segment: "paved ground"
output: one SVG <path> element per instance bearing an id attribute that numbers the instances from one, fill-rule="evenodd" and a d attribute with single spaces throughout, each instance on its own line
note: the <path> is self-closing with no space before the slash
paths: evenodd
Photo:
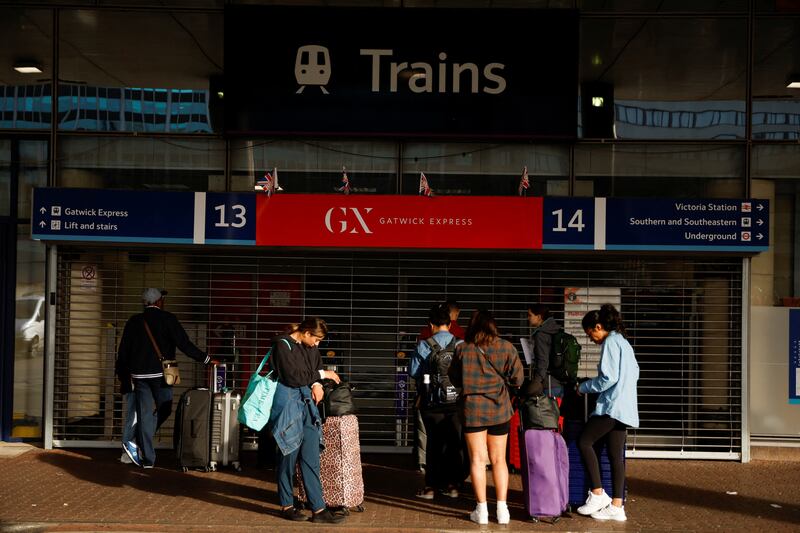
<path id="1" fill-rule="evenodd" d="M 289 522 L 277 517 L 277 497 L 273 471 L 255 467 L 255 455 L 243 455 L 244 471 L 195 472 L 183 473 L 171 467 L 173 459 L 167 452 L 159 452 L 160 465 L 149 471 L 118 463 L 119 452 L 105 449 L 44 451 L 35 447 L 22 454 L 0 453 L 0 531 L 162 531 L 215 532 L 273 531 L 280 532 L 331 531 L 369 533 L 437 531 L 645 531 L 800 531 L 800 462 L 756 460 L 748 464 L 700 461 L 628 460 L 628 523 L 606 524 L 582 517 L 564 518 L 554 525 L 526 521 L 519 475 L 512 475 L 511 495 L 512 521 L 509 526 L 471 524 L 465 515 L 475 505 L 470 492 L 457 500 L 443 498 L 427 502 L 412 497 L 422 480 L 419 474 L 410 469 L 408 456 L 364 455 L 364 475 L 367 492 L 364 513 L 352 513 L 343 525 L 327 526 Z"/>

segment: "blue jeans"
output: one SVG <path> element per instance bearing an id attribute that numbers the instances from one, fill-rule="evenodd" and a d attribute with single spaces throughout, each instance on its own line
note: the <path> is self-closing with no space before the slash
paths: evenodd
<path id="1" fill-rule="evenodd" d="M 165 385 L 162 377 L 145 379 L 133 379 L 137 422 L 135 426 L 136 439 L 139 446 L 139 457 L 143 465 L 153 465 L 155 461 L 155 451 L 153 441 L 155 433 L 171 413 L 173 393 L 172 388 Z"/>
<path id="2" fill-rule="evenodd" d="M 136 444 L 136 427 L 137 423 L 136 408 L 136 398 L 134 392 L 125 393 L 126 413 L 122 436 L 122 443 L 131 443 Z"/>
<path id="3" fill-rule="evenodd" d="M 293 506 L 294 500 L 294 481 L 296 466 L 299 459 L 304 485 L 309 504 L 314 512 L 324 509 L 326 505 L 323 497 L 320 476 L 320 430 L 314 423 L 310 412 L 311 406 L 304 402 L 302 409 L 303 438 L 300 448 L 287 455 L 283 455 L 278 447 L 276 454 L 276 470 L 279 501 L 282 508 Z"/>
<path id="4" fill-rule="evenodd" d="M 125 402 L 127 405 L 127 410 L 125 414 L 125 424 L 122 429 L 122 442 L 129 442 L 136 446 L 136 420 L 136 393 L 129 392 L 125 394 Z M 172 412 L 172 387 L 162 387 L 159 391 L 159 401 L 156 403 L 161 406 L 158 411 L 158 419 L 156 422 L 156 432 Z"/>

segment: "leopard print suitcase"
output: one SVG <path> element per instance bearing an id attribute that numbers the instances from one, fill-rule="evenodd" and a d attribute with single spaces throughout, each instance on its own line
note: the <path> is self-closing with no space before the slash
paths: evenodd
<path id="1" fill-rule="evenodd" d="M 340 508 L 344 511 L 363 511 L 364 491 L 360 453 L 359 430 L 356 414 L 337 417 L 328 417 L 322 427 L 325 446 L 320 458 L 320 474 L 324 499 L 329 508 Z M 299 500 L 304 503 L 306 496 L 298 463 L 296 476 L 299 487 Z"/>

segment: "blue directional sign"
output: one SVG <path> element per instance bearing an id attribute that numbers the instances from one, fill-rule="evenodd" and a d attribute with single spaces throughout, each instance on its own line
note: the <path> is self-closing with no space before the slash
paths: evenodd
<path id="1" fill-rule="evenodd" d="M 173 243 L 192 243 L 194 232 L 194 214 L 195 194 L 190 192 L 163 192 L 60 188 L 35 188 L 32 209 L 32 238 L 48 240 Z"/>
<path id="2" fill-rule="evenodd" d="M 542 203 L 541 220 L 520 220 L 518 224 L 541 225 L 542 249 L 549 250 L 628 250 L 713 251 L 755 253 L 769 248 L 769 200 L 546 197 L 527 200 Z M 219 192 L 178 192 L 56 188 L 35 188 L 32 211 L 32 238 L 44 240 L 233 245 L 255 246 L 257 229 L 257 194 L 252 192 L 225 193 Z M 299 196 L 296 202 L 319 200 L 319 195 Z M 292 211 L 285 221 L 287 227 L 292 227 Z M 297 210 L 298 220 L 308 214 Z M 344 246 L 331 241 L 330 247 Z"/>
<path id="3" fill-rule="evenodd" d="M 567 250 L 594 249 L 595 225 L 595 200 L 591 198 L 545 197 L 543 204 L 543 223 L 542 227 L 543 249 L 563 249 Z"/>
<path id="4" fill-rule="evenodd" d="M 755 252 L 769 249 L 769 200 L 695 199 L 607 198 L 605 209 L 605 250 L 680 250 L 739 251 Z"/>
<path id="5" fill-rule="evenodd" d="M 234 244 L 255 245 L 256 235 L 256 195 L 252 193 L 206 193 L 205 244 Z"/>

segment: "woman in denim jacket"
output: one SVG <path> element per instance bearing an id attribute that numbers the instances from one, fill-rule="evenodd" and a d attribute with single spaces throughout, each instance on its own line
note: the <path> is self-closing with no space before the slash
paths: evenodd
<path id="1" fill-rule="evenodd" d="M 588 312 L 582 320 L 582 327 L 593 342 L 602 346 L 601 357 L 598 367 L 598 377 L 582 382 L 578 387 L 578 394 L 599 393 L 596 407 L 586 424 L 577 443 L 593 489 L 589 492 L 586 504 L 577 509 L 579 514 L 588 515 L 600 520 L 626 521 L 626 517 L 623 505 L 625 472 L 624 456 L 627 427 L 639 427 L 637 396 L 637 383 L 639 376 L 639 368 L 632 347 L 625 337 L 625 330 L 620 314 L 612 304 L 604 304 L 601 309 Z M 611 498 L 602 489 L 599 463 L 594 444 L 602 438 L 607 438 L 607 449 L 611 468 L 613 493 Z"/>
<path id="2" fill-rule="evenodd" d="M 296 465 L 299 459 L 307 497 L 313 511 L 311 521 L 323 523 L 338 523 L 345 518 L 341 515 L 335 515 L 328 510 L 323 499 L 320 475 L 321 424 L 317 404 L 323 399 L 323 388 L 319 380 L 327 378 L 339 383 L 340 379 L 336 372 L 324 370 L 318 346 L 327 333 L 327 326 L 324 320 L 316 317 L 309 317 L 299 324 L 292 325 L 288 333 L 274 338 L 271 365 L 277 376 L 278 383 L 273 402 L 269 425 L 278 446 L 276 452 L 276 470 L 278 491 L 282 517 L 295 521 L 306 521 L 309 517 L 294 507 L 293 486 Z"/>

